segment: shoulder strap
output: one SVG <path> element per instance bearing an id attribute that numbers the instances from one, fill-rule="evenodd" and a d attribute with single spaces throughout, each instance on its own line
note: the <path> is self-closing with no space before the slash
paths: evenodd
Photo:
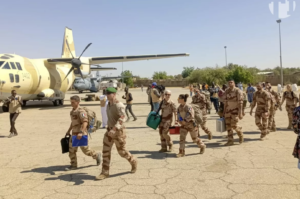
<path id="1" fill-rule="evenodd" d="M 160 104 L 159 108 L 156 113 L 158 114 L 161 109 L 161 107 L 163 103 L 164 100 L 162 100 Z"/>

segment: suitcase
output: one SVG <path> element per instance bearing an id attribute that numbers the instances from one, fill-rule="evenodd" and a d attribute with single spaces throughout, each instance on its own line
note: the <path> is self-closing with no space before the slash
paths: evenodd
<path id="1" fill-rule="evenodd" d="M 64 153 L 68 153 L 69 151 L 69 139 L 71 138 L 66 135 L 65 137 L 61 139 L 61 145 L 63 155 Z"/>
<path id="2" fill-rule="evenodd" d="M 157 112 L 151 111 L 153 112 L 150 112 L 147 118 L 146 125 L 151 128 L 155 130 L 156 130 L 159 125 L 161 121 L 161 117 Z"/>
<path id="3" fill-rule="evenodd" d="M 224 118 L 219 118 L 221 119 L 216 120 L 216 131 L 222 133 L 226 131 L 225 122 Z"/>
<path id="4" fill-rule="evenodd" d="M 169 130 L 170 134 L 180 134 L 180 126 L 172 126 L 174 127 L 169 127 Z"/>

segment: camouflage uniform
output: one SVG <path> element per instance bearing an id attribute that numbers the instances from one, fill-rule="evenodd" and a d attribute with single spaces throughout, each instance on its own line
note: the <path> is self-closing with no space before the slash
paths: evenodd
<path id="1" fill-rule="evenodd" d="M 197 137 L 197 133 L 196 128 L 194 117 L 194 111 L 191 106 L 191 105 L 186 104 L 184 105 L 180 105 L 177 110 L 178 118 L 183 118 L 181 119 L 185 122 L 184 126 L 183 123 L 180 129 L 180 142 L 179 155 L 178 153 L 177 157 L 183 157 L 185 154 L 185 143 L 188 132 L 190 132 L 191 137 L 194 143 L 198 143 L 197 144 L 200 149 L 200 154 L 204 153 L 206 146 L 201 140 L 201 139 Z"/>
<path id="2" fill-rule="evenodd" d="M 104 176 L 109 176 L 109 172 L 111 156 L 111 150 L 114 143 L 116 144 L 117 152 L 118 150 L 119 155 L 127 160 L 133 166 L 131 167 L 136 167 L 136 163 L 137 163 L 134 157 L 130 152 L 126 150 L 126 138 L 125 127 L 123 123 L 125 122 L 125 109 L 124 104 L 116 100 L 112 105 L 109 101 L 107 106 L 107 110 L 108 122 L 107 132 L 104 134 L 103 143 L 103 157 L 102 170 L 101 174 L 106 175 Z M 108 134 L 113 128 L 114 126 L 116 129 L 115 133 L 112 135 Z"/>
<path id="3" fill-rule="evenodd" d="M 173 114 L 176 114 L 176 107 L 175 103 L 171 100 L 167 101 L 165 100 L 164 99 L 161 107 L 162 113 L 162 118 L 161 122 L 159 126 L 159 131 L 161 142 L 161 147 L 162 151 L 167 151 L 167 146 L 169 146 L 169 149 L 171 152 L 173 143 L 170 136 L 169 135 L 169 128 L 172 124 L 173 118 Z"/>
<path id="4" fill-rule="evenodd" d="M 201 111 L 202 111 L 203 117 L 203 121 L 200 125 L 203 130 L 207 135 L 208 133 L 209 138 L 211 139 L 212 134 L 210 130 L 206 127 L 207 115 L 207 111 L 206 107 L 207 101 L 208 100 L 204 94 L 200 93 L 197 94 L 199 95 L 194 95 L 192 98 L 192 104 L 198 105 L 199 106 Z"/>
<path id="5" fill-rule="evenodd" d="M 77 135 L 79 132 L 80 134 L 81 126 L 84 122 L 88 122 L 88 118 L 87 114 L 85 110 L 79 106 L 76 110 L 72 110 L 70 113 L 70 115 L 72 123 L 72 135 Z M 72 147 L 72 136 L 70 136 L 69 145 L 69 155 L 71 162 L 71 167 L 77 168 L 77 158 L 76 153 L 78 149 L 78 147 Z M 92 156 L 94 160 L 95 159 L 97 158 L 97 153 L 88 146 L 80 146 L 80 148 L 85 155 L 90 156 Z M 83 132 L 84 135 L 87 135 L 87 130 L 86 128 Z"/>
<path id="6" fill-rule="evenodd" d="M 233 131 L 234 129 L 237 133 L 239 137 L 239 142 L 242 143 L 243 141 L 243 136 L 242 127 L 238 127 L 239 116 L 239 112 L 242 111 L 243 107 L 243 95 L 242 91 L 238 88 L 234 87 L 233 89 L 229 88 L 225 90 L 225 92 L 222 97 L 225 103 L 224 112 L 225 121 L 226 125 L 226 129 L 228 133 L 228 143 L 225 145 L 232 145 L 234 141 L 233 135 Z"/>
<path id="7" fill-rule="evenodd" d="M 271 100 L 271 104 L 269 112 L 268 125 L 268 130 L 271 131 L 276 131 L 275 117 L 275 115 L 279 105 L 280 105 L 280 95 L 278 93 L 271 89 L 272 90 L 268 90 L 268 91 L 271 95 L 270 94 Z"/>
<path id="8" fill-rule="evenodd" d="M 286 109 L 288 116 L 289 120 L 289 124 L 288 129 L 292 129 L 293 112 L 293 111 L 297 104 L 298 100 L 297 96 L 296 95 L 293 91 L 285 91 L 283 95 L 282 101 L 281 104 L 282 105 L 286 99 Z"/>
<path id="9" fill-rule="evenodd" d="M 269 111 L 271 107 L 272 109 L 270 99 L 271 101 L 270 94 L 265 90 L 263 90 L 259 91 L 259 90 L 254 93 L 253 101 L 251 105 L 251 110 L 257 105 L 257 107 L 255 113 L 255 120 L 256 124 L 261 131 L 261 138 L 264 138 L 268 133 L 268 117 L 264 116 L 264 113 L 269 112 Z"/>

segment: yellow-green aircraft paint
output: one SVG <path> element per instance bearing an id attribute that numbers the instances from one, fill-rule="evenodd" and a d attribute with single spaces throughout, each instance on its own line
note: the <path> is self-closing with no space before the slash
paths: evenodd
<path id="1" fill-rule="evenodd" d="M 80 57 L 80 69 L 72 68 L 73 61 L 77 59 L 75 52 L 75 48 L 72 30 L 66 27 L 64 36 L 62 54 L 62 58 L 29 59 L 15 54 L 0 54 L 0 100 L 6 100 L 11 94 L 11 90 L 16 90 L 19 95 L 21 95 L 25 103 L 29 100 L 47 100 L 52 101 L 54 105 L 62 105 L 66 92 L 71 86 L 76 76 L 81 76 L 80 71 L 83 76 L 87 76 L 93 70 L 108 70 L 104 68 L 91 65 L 119 62 L 122 62 L 144 60 L 188 56 L 190 55 L 186 53 L 174 54 L 147 55 L 127 56 L 95 57 Z M 67 75 L 71 68 L 72 70 L 68 77 Z"/>

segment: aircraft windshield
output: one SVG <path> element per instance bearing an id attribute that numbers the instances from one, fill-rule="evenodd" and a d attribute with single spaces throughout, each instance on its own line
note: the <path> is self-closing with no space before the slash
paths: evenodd
<path id="1" fill-rule="evenodd" d="M 5 62 L 6 61 L 0 61 L 0 69 L 2 66 Z"/>

